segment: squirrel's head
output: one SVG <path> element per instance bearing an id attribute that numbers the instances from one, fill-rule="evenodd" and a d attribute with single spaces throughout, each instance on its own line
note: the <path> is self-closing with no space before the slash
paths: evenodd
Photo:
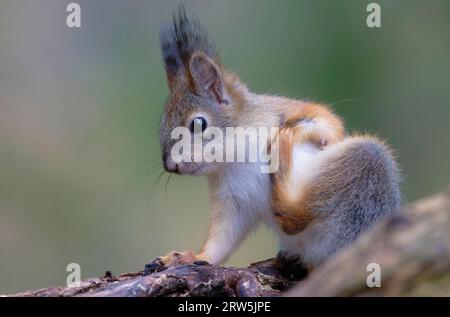
<path id="1" fill-rule="evenodd" d="M 174 17 L 173 22 L 169 27 L 162 30 L 160 37 L 162 52 L 169 90 L 169 95 L 160 124 L 160 140 L 163 162 L 166 171 L 182 174 L 201 175 L 210 173 L 218 168 L 218 164 L 193 160 L 197 149 L 193 146 L 195 134 L 202 135 L 204 130 L 210 127 L 216 127 L 224 130 L 229 126 L 234 126 L 235 103 L 226 82 L 226 76 L 225 71 L 221 66 L 215 47 L 209 40 L 206 33 L 196 21 L 187 18 L 184 7 L 180 6 Z M 180 127 L 191 134 L 192 145 L 189 157 L 181 162 L 172 158 L 172 149 L 179 140 L 180 134 L 173 138 L 174 131 Z M 212 140 L 203 140 L 202 142 L 210 142 Z"/>

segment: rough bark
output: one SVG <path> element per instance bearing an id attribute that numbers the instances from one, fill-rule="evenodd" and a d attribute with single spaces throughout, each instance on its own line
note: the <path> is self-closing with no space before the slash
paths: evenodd
<path id="1" fill-rule="evenodd" d="M 444 296 L 450 296 L 450 191 L 443 193 L 407 206 L 397 213 L 383 220 L 353 244 L 339 253 L 289 290 L 283 294 L 287 296 Z M 215 296 L 277 296 L 298 282 L 281 273 L 275 260 L 271 259 L 250 265 L 248 268 L 229 268 L 213 266 L 203 262 L 186 265 L 177 265 L 167 268 L 156 261 L 146 266 L 146 271 L 103 277 L 83 280 L 79 287 L 52 287 L 35 291 L 27 291 L 12 296 Z M 381 269 L 381 287 L 368 288 L 366 281 L 369 274 L 366 269 L 369 263 L 377 263 Z"/>
<path id="2" fill-rule="evenodd" d="M 229 268 L 212 266 L 205 262 L 198 262 L 186 265 L 177 265 L 167 268 L 159 264 L 157 260 L 147 265 L 145 271 L 123 274 L 113 277 L 107 272 L 104 277 L 85 279 L 79 287 L 52 287 L 35 291 L 29 291 L 13 295 L 13 296 L 40 297 L 57 296 L 70 297 L 74 296 L 103 297 L 115 297 L 119 296 L 132 297 L 182 296 L 203 297 L 247 297 L 278 296 L 284 290 L 293 285 L 294 281 L 282 276 L 278 270 L 274 259 L 253 263 L 247 268 Z"/>

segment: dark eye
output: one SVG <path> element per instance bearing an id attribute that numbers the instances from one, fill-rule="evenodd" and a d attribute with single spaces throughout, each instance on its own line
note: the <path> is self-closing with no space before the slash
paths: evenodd
<path id="1" fill-rule="evenodd" d="M 202 117 L 197 117 L 193 119 L 190 126 L 190 130 L 192 133 L 197 132 L 203 132 L 207 127 L 207 120 Z"/>

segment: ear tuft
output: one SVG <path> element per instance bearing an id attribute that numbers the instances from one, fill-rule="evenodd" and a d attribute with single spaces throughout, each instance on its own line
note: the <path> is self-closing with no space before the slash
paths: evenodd
<path id="1" fill-rule="evenodd" d="M 164 63 L 169 87 L 171 91 L 178 81 L 184 82 L 188 80 L 187 76 L 189 76 L 188 70 L 191 57 L 197 52 L 202 52 L 211 58 L 218 59 L 218 54 L 214 44 L 209 38 L 207 32 L 196 19 L 187 15 L 184 5 L 180 4 L 174 14 L 172 23 L 161 30 L 160 37 L 160 41 Z"/>
<path id="2" fill-rule="evenodd" d="M 160 37 L 160 41 L 163 59 L 168 82 L 169 88 L 173 87 L 175 83 L 176 77 L 183 73 L 183 69 L 184 69 L 182 61 L 179 55 L 178 50 L 176 44 L 173 40 L 173 35 L 171 29 L 166 28 L 161 30 Z"/>

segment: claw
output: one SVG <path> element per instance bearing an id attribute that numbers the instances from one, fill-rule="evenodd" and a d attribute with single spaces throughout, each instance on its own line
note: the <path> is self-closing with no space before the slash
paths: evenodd
<path id="1" fill-rule="evenodd" d="M 198 266 L 202 266 L 211 265 L 209 262 L 202 260 L 196 260 L 198 261 L 194 261 L 193 264 Z"/>
<path id="2" fill-rule="evenodd" d="M 145 265 L 144 270 L 144 275 L 148 275 L 154 273 L 163 271 L 167 269 L 167 268 L 163 262 L 162 263 L 160 256 L 153 261 Z"/>

